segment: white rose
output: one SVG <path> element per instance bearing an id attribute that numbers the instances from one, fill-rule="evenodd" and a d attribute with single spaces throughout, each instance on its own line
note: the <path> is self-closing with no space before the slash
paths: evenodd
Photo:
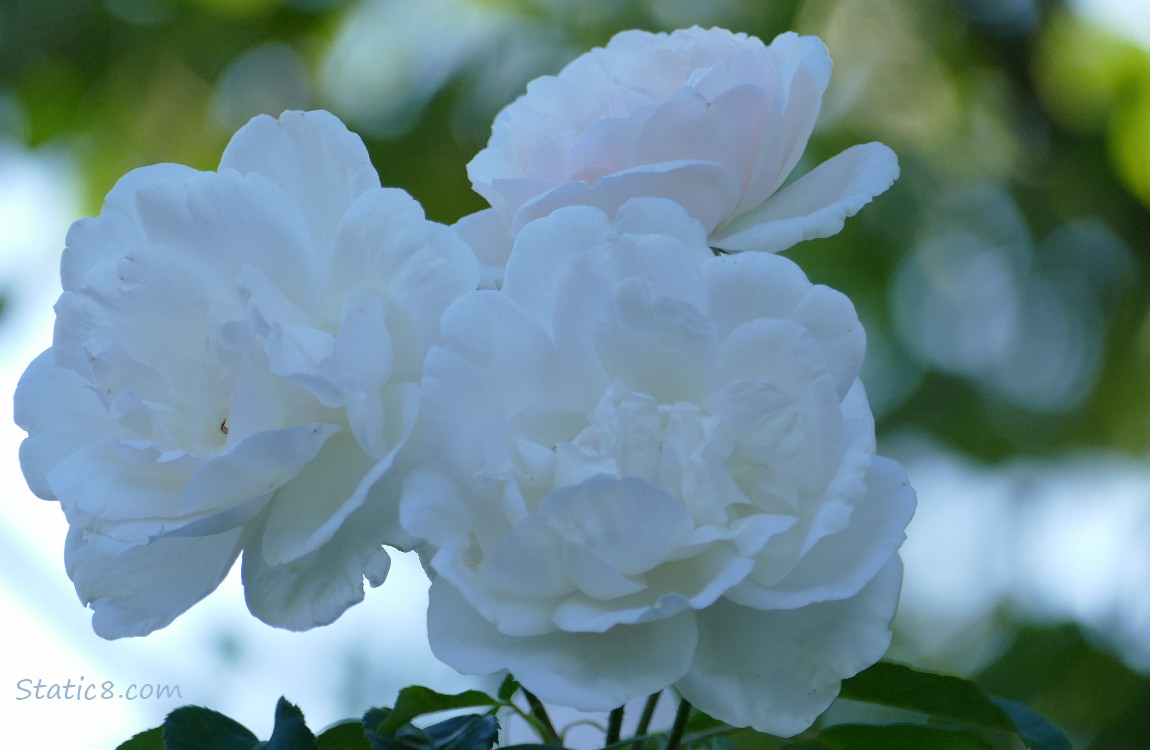
<path id="1" fill-rule="evenodd" d="M 420 207 L 405 192 L 381 188 L 362 142 L 326 111 L 256 117 L 232 138 L 217 173 L 168 164 L 136 169 L 115 184 L 99 216 L 77 222 L 68 233 L 53 345 L 28 367 L 15 396 L 16 421 L 29 433 L 19 452 L 26 479 L 37 496 L 59 501 L 70 525 L 64 560 L 80 598 L 94 609 L 93 628 L 103 637 L 142 635 L 164 626 L 215 588 L 242 552 L 246 600 L 253 614 L 276 626 L 301 629 L 329 623 L 363 597 L 363 578 L 377 585 L 387 573 L 388 559 L 380 543 L 401 545 L 411 541 L 397 528 L 397 498 L 380 483 L 414 423 L 422 358 L 436 337 L 443 309 L 478 281 L 475 257 L 449 229 L 426 221 Z"/>
<path id="2" fill-rule="evenodd" d="M 643 198 L 626 203 L 612 222 L 596 207 L 567 207 L 528 225 L 520 233 L 502 291 L 480 291 L 460 299 L 445 313 L 442 346 L 432 347 L 425 365 L 423 407 L 411 446 L 423 462 L 406 480 L 400 520 L 408 532 L 427 541 L 424 551 L 432 575 L 428 631 L 435 654 L 463 673 L 482 674 L 507 669 L 544 700 L 585 710 L 604 710 L 672 685 L 701 710 L 727 722 L 786 736 L 805 730 L 834 698 L 843 679 L 874 663 L 885 652 L 902 577 L 897 551 L 916 500 L 899 465 L 876 455 L 873 420 L 858 376 L 866 341 L 853 307 L 841 293 L 811 284 L 793 262 L 768 253 L 713 257 L 703 226 L 665 199 Z"/>
<path id="3" fill-rule="evenodd" d="M 783 188 L 807 146 L 833 66 L 819 39 L 783 33 L 768 46 L 757 38 L 720 29 L 703 30 L 697 27 L 667 34 L 627 31 L 572 62 L 556 76 L 540 77 L 496 118 L 489 144 L 467 166 L 474 187 L 493 207 L 464 219 L 457 226 L 487 264 L 502 266 L 519 230 L 529 222 L 565 205 L 595 205 L 611 213 L 633 196 L 660 196 L 675 200 L 705 226 L 711 246 L 731 251 L 780 251 L 808 239 L 830 236 L 841 230 L 846 219 L 891 185 L 899 173 L 895 154 L 879 142 L 853 146 Z"/>

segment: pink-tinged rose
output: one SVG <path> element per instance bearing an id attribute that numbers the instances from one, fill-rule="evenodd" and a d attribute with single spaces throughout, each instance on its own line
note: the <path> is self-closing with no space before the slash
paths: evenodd
<path id="1" fill-rule="evenodd" d="M 543 76 L 528 85 L 527 92 L 497 115 L 488 145 L 467 166 L 474 188 L 492 207 L 464 219 L 456 226 L 488 266 L 503 267 L 518 232 L 529 222 L 565 205 L 592 205 L 612 213 L 633 196 L 655 196 L 673 199 L 704 226 L 711 246 L 730 251 L 782 251 L 804 240 L 834 235 L 852 215 L 893 183 L 899 173 L 896 156 L 885 146 L 876 142 L 851 147 L 783 187 L 806 149 L 833 66 L 824 45 L 815 37 L 784 33 L 767 46 L 758 38 L 723 30 L 694 28 L 664 34 L 629 30 L 572 62 L 556 76 Z"/>
<path id="2" fill-rule="evenodd" d="M 444 313 L 443 342 L 430 350 L 424 372 L 422 407 L 406 459 L 417 463 L 405 481 L 400 523 L 418 539 L 431 575 L 429 635 L 436 656 L 467 674 L 508 671 L 543 700 L 586 710 L 606 710 L 672 685 L 701 710 L 731 724 L 789 736 L 806 729 L 833 700 L 842 681 L 878 660 L 885 651 L 902 580 L 898 551 L 916 499 L 899 464 L 876 455 L 873 419 L 858 375 L 866 340 L 850 300 L 829 288 L 811 284 L 796 264 L 776 254 L 711 255 L 704 227 L 667 199 L 641 198 L 626 203 L 614 217 L 588 206 L 565 207 L 524 227 L 509 261 L 503 289 L 466 294 Z"/>
<path id="3" fill-rule="evenodd" d="M 423 356 L 438 336 L 440 318 L 447 305 L 478 282 L 477 264 L 469 249 L 446 227 L 427 222 L 420 206 L 403 191 L 382 188 L 361 141 L 327 112 L 288 112 L 278 119 L 259 116 L 234 135 L 215 173 L 168 163 L 134 170 L 113 187 L 99 216 L 76 222 L 67 235 L 53 344 L 24 373 L 15 396 L 15 421 L 29 433 L 19 452 L 25 477 L 36 495 L 59 502 L 70 525 L 64 560 L 80 599 L 94 609 L 93 628 L 103 637 L 142 635 L 166 625 L 216 587 L 242 552 L 245 593 L 251 612 L 272 625 L 298 630 L 328 623 L 363 597 L 363 581 L 381 583 L 390 562 L 382 545 L 406 546 L 411 540 L 397 526 L 397 500 L 389 470 L 414 421 Z"/>

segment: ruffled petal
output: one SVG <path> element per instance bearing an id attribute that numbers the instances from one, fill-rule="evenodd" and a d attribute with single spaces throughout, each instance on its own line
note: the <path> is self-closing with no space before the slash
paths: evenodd
<path id="1" fill-rule="evenodd" d="M 359 507 L 348 516 L 326 543 L 289 563 L 274 565 L 268 562 L 261 531 L 257 529 L 253 541 L 244 549 L 242 576 L 246 601 L 252 614 L 272 626 L 297 631 L 323 626 L 335 621 L 347 609 L 363 600 L 365 579 L 373 586 L 378 586 L 385 578 L 390 565 L 388 554 L 381 545 L 386 543 L 408 550 L 415 541 L 399 530 L 396 521 L 398 486 L 385 479 L 370 488 Z"/>
<path id="2" fill-rule="evenodd" d="M 227 452 L 206 460 L 188 477 L 180 498 L 181 515 L 187 515 L 224 509 L 277 489 L 294 477 L 307 463 L 314 459 L 324 445 L 340 429 L 337 425 L 314 423 L 254 434 L 240 442 Z"/>
<path id="3" fill-rule="evenodd" d="M 81 600 L 94 610 L 92 622 L 94 631 L 103 638 L 112 639 L 130 636 L 142 636 L 164 627 L 189 608 L 213 591 L 224 578 L 239 554 L 243 543 L 243 528 L 216 535 L 197 537 L 168 537 L 130 548 L 116 556 L 108 554 L 90 540 L 84 530 L 73 527 L 69 532 L 65 547 L 65 566 Z"/>
<path id="4" fill-rule="evenodd" d="M 64 291 L 74 290 L 82 284 L 91 268 L 99 263 L 130 255 L 141 247 L 148 244 L 140 228 L 140 217 L 136 197 L 139 192 L 159 182 L 182 182 L 200 173 L 193 168 L 176 164 L 156 164 L 133 170 L 120 178 L 106 197 L 100 216 L 81 219 L 73 223 L 66 236 L 66 246 L 61 258 L 61 280 Z"/>
<path id="5" fill-rule="evenodd" d="M 802 557 L 797 566 L 782 580 L 767 589 L 756 588 L 751 578 L 746 586 L 734 590 L 727 595 L 735 602 L 760 609 L 788 609 L 804 607 L 816 602 L 844 599 L 853 595 L 883 567 L 905 539 L 904 531 L 914 512 L 917 499 L 901 467 L 895 462 L 882 457 L 873 457 L 866 479 L 866 495 L 855 502 L 848 524 L 840 531 L 822 536 Z"/>
<path id="6" fill-rule="evenodd" d="M 480 269 L 479 289 L 498 289 L 502 287 L 505 267 L 514 243 L 508 224 L 492 209 L 485 209 L 463 217 L 451 227 L 471 249 L 479 260 Z"/>
<path id="7" fill-rule="evenodd" d="M 242 174 L 257 173 L 269 179 L 290 198 L 305 218 L 314 247 L 325 256 L 329 253 L 336 228 L 342 216 L 360 195 L 380 184 L 362 140 L 348 131 L 340 120 L 326 111 L 299 112 L 290 110 L 277 119 L 263 114 L 250 121 L 234 135 L 221 157 L 220 172 L 233 168 Z"/>
<path id="8" fill-rule="evenodd" d="M 702 711 L 733 726 L 745 726 L 786 738 L 806 730 L 837 696 L 842 681 L 873 664 L 886 652 L 891 640 L 889 626 L 897 605 L 902 579 L 902 563 L 895 555 L 867 586 L 851 599 L 812 605 L 794 610 L 764 612 L 722 600 L 698 614 L 699 641 L 689 673 L 675 684 L 685 698 Z"/>
<path id="9" fill-rule="evenodd" d="M 377 461 L 366 455 L 353 435 L 341 433 L 328 440 L 316 456 L 293 478 L 277 490 L 269 506 L 261 547 L 266 562 L 272 565 L 283 565 L 309 554 L 330 541 L 358 508 L 362 506 L 372 488 L 390 468 L 393 456 L 388 456 L 385 461 Z"/>
<path id="10" fill-rule="evenodd" d="M 821 107 L 822 98 L 828 86 L 833 65 L 825 45 L 816 37 L 786 32 L 776 37 L 767 49 L 776 72 L 778 83 L 772 102 L 772 114 L 765 130 L 770 136 L 758 153 L 754 166 L 752 180 L 738 209 L 739 213 L 758 205 L 778 190 L 803 155 Z"/>
<path id="11" fill-rule="evenodd" d="M 13 414 L 15 423 L 30 434 L 21 444 L 19 455 L 22 472 L 33 493 L 44 499 L 57 499 L 46 476 L 58 463 L 102 434 L 112 426 L 96 396 L 76 373 L 54 364 L 53 350 L 49 349 L 39 355 L 27 368 L 18 383 L 14 397 Z"/>
<path id="12" fill-rule="evenodd" d="M 516 214 L 510 230 L 515 234 L 531 221 L 547 215 L 560 207 L 572 205 L 590 205 L 614 215 L 623 204 L 634 197 L 660 197 L 672 200 L 680 205 L 709 232 L 733 213 L 738 203 L 741 190 L 739 178 L 728 167 L 710 162 L 679 160 L 638 166 L 604 176 L 593 185 L 580 181 L 563 183 L 525 203 Z"/>
<path id="13" fill-rule="evenodd" d="M 542 700 L 586 711 L 610 710 L 634 698 L 661 690 L 687 673 L 696 641 L 695 614 L 688 612 L 647 624 L 616 627 L 606 632 L 590 634 L 555 632 L 544 635 L 519 637 L 503 635 L 477 613 L 450 583 L 436 578 L 429 591 L 428 630 L 432 650 L 438 658 L 465 674 L 484 675 L 510 669 L 518 681 Z"/>
<path id="14" fill-rule="evenodd" d="M 348 300 L 353 302 L 360 296 L 378 297 L 383 303 L 383 315 L 393 351 L 391 380 L 419 381 L 423 359 L 429 347 L 438 340 L 442 312 L 457 298 L 476 288 L 479 280 L 478 263 L 473 253 L 459 237 L 447 227 L 427 220 L 420 204 L 405 192 L 395 189 L 371 190 L 359 198 L 340 223 L 325 296 L 330 301 L 343 304 L 344 309 L 327 311 L 328 315 L 346 317 Z"/>
<path id="15" fill-rule="evenodd" d="M 832 236 L 842 230 L 845 220 L 891 186 L 899 174 L 897 159 L 893 151 L 878 142 L 851 147 L 825 162 L 763 202 L 716 229 L 710 237 L 714 247 L 733 252 L 749 251 L 780 252 L 802 241 Z"/>

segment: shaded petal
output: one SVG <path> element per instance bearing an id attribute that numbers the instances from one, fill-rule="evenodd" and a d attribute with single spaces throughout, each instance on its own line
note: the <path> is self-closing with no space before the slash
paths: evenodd
<path id="1" fill-rule="evenodd" d="M 560 488 L 543 499 L 539 509 L 549 526 L 563 538 L 586 549 L 625 577 L 647 572 L 666 560 L 673 550 L 685 542 L 694 530 L 691 518 L 679 501 L 660 488 L 634 477 L 618 478 L 598 476 L 573 487 Z"/>
<path id="2" fill-rule="evenodd" d="M 792 319 L 805 327 L 816 339 L 827 367 L 835 381 L 839 399 L 845 398 L 857 379 L 865 357 L 866 345 L 866 335 L 852 302 L 843 294 L 826 286 L 816 285 L 804 296 L 791 315 Z"/>
<path id="3" fill-rule="evenodd" d="M 47 479 L 48 473 L 65 458 L 97 437 L 115 429 L 95 394 L 87 387 L 85 381 L 71 370 L 60 367 L 54 362 L 52 349 L 48 349 L 31 362 L 18 382 L 14 397 L 13 414 L 15 423 L 30 434 L 21 444 L 19 454 L 22 471 L 32 492 L 43 499 L 57 499 Z"/>
<path id="4" fill-rule="evenodd" d="M 608 311 L 609 317 L 592 335 L 599 358 L 613 379 L 621 379 L 632 390 L 646 393 L 663 403 L 689 400 L 710 389 L 718 347 L 715 340 L 713 324 L 693 306 L 673 298 L 659 297 L 647 279 L 625 278 L 616 285 L 613 304 Z"/>
<path id="5" fill-rule="evenodd" d="M 218 173 L 200 173 L 180 182 L 167 181 L 150 185 L 138 192 L 141 229 L 150 242 L 196 260 L 205 267 L 211 289 L 219 297 L 230 297 L 235 293 L 230 283 L 247 264 L 259 268 L 286 297 L 306 309 L 313 309 L 319 287 L 317 273 L 323 259 L 318 256 L 299 208 L 276 186 L 263 176 L 255 174 L 245 176 L 229 171 Z"/>
<path id="6" fill-rule="evenodd" d="M 687 610 L 701 610 L 710 606 L 729 589 L 743 580 L 753 567 L 752 561 L 738 555 L 732 546 L 715 544 L 688 559 L 665 563 L 644 577 L 647 583 L 645 590 L 632 595 L 605 602 L 581 595 L 571 596 L 555 609 L 552 619 L 557 626 L 568 632 L 603 632 L 618 626 L 639 624 L 667 619 Z"/>
<path id="7" fill-rule="evenodd" d="M 150 446 L 129 445 L 111 437 L 101 437 L 76 451 L 63 460 L 48 473 L 47 480 L 70 522 L 86 526 L 90 530 L 109 535 L 120 522 L 141 521 L 147 529 L 141 538 L 116 537 L 125 541 L 141 541 L 182 524 L 180 517 L 192 515 L 179 513 L 180 498 L 191 466 L 186 462 L 160 462 L 160 453 Z"/>
<path id="8" fill-rule="evenodd" d="M 362 506 L 372 488 L 392 465 L 392 455 L 383 461 L 376 461 L 367 455 L 353 436 L 345 432 L 331 437 L 316 456 L 305 465 L 296 476 L 277 490 L 269 506 L 261 547 L 266 562 L 274 566 L 291 562 L 312 552 L 332 539 L 353 512 Z"/>
<path id="9" fill-rule="evenodd" d="M 443 311 L 456 299 L 478 286 L 478 261 L 464 242 L 447 227 L 427 220 L 419 203 L 402 190 L 378 189 L 362 195 L 349 210 L 339 226 L 326 295 L 329 303 L 342 304 L 344 308 L 326 311 L 329 316 L 347 317 L 347 300 L 354 300 L 359 296 L 380 297 L 384 304 L 383 315 L 393 351 L 390 379 L 418 381 L 426 350 L 438 340 Z"/>
<path id="10" fill-rule="evenodd" d="M 772 115 L 765 129 L 770 138 L 758 155 L 754 166 L 752 180 L 737 210 L 743 211 L 758 205 L 778 190 L 798 162 L 805 150 L 821 107 L 822 97 L 829 83 L 833 65 L 825 46 L 817 37 L 786 32 L 777 36 L 767 49 L 777 72 L 778 84 L 772 102 Z"/>
<path id="11" fill-rule="evenodd" d="M 164 627 L 189 608 L 213 591 L 223 579 L 239 554 L 243 541 L 243 529 L 237 529 L 217 535 L 191 538 L 183 537 L 168 537 L 130 548 L 118 555 L 108 555 L 80 529 L 74 527 L 69 531 L 65 546 L 65 564 L 80 599 L 94 610 L 92 623 L 94 631 L 103 638 L 112 639 L 129 636 L 142 636 Z"/>
<path id="12" fill-rule="evenodd" d="M 316 423 L 295 426 L 251 435 L 224 453 L 206 460 L 188 478 L 180 499 L 180 514 L 192 514 L 207 511 L 225 509 L 278 488 L 295 476 L 297 472 L 317 455 L 329 438 L 341 429 L 336 425 Z"/>
<path id="13" fill-rule="evenodd" d="M 710 240 L 715 247 L 734 252 L 749 251 L 779 252 L 805 240 L 832 236 L 842 230 L 845 220 L 891 186 L 899 174 L 897 158 L 889 148 L 879 143 L 869 143 L 851 147 L 820 165 L 755 208 L 739 215 L 714 231 Z"/>
<path id="14" fill-rule="evenodd" d="M 339 527 L 338 531 L 324 544 L 308 554 L 281 565 L 269 565 L 260 534 L 244 549 L 242 576 L 246 601 L 252 614 L 272 626 L 297 631 L 331 624 L 348 608 L 364 599 L 364 578 L 374 587 L 383 582 L 391 562 L 381 544 L 391 544 L 406 549 L 415 541 L 399 530 L 396 521 L 396 507 L 398 503 L 398 485 L 385 479 L 371 487 L 363 502 Z"/>
<path id="15" fill-rule="evenodd" d="M 623 204 L 634 197 L 658 197 L 671 199 L 679 204 L 709 232 L 733 213 L 738 203 L 741 187 L 738 177 L 728 167 L 710 162 L 680 160 L 639 166 L 604 176 L 593 185 L 578 181 L 564 183 L 524 204 L 516 214 L 511 231 L 517 232 L 530 221 L 547 215 L 560 207 L 572 205 L 591 205 L 613 216 Z"/>
<path id="16" fill-rule="evenodd" d="M 850 599 L 782 611 L 760 611 L 721 600 L 698 614 L 699 641 L 689 673 L 675 684 L 685 698 L 702 711 L 734 726 L 745 727 L 787 738 L 807 729 L 837 696 L 842 681 L 873 664 L 886 652 L 892 638 L 888 627 L 896 608 L 902 581 L 902 563 L 895 555 L 869 584 Z"/>
<path id="17" fill-rule="evenodd" d="M 480 279 L 478 288 L 487 289 L 499 289 L 503 283 L 503 270 L 511 253 L 514 241 L 509 229 L 509 224 L 505 221 L 492 209 L 486 209 L 463 217 L 451 227 L 472 250 L 480 262 Z"/>
<path id="18" fill-rule="evenodd" d="M 794 569 L 779 582 L 767 588 L 756 587 L 753 577 L 727 594 L 731 600 L 757 609 L 794 609 L 825 601 L 844 599 L 854 595 L 884 566 L 905 540 L 905 528 L 915 511 L 916 497 L 901 466 L 892 460 L 877 456 L 872 459 L 866 478 L 866 495 L 854 502 L 849 522 L 843 529 L 822 536 L 803 555 Z"/>
<path id="19" fill-rule="evenodd" d="M 432 650 L 438 658 L 465 674 L 485 675 L 509 669 L 520 683 L 544 701 L 588 711 L 610 710 L 632 699 L 663 689 L 687 672 L 696 640 L 695 614 L 689 612 L 648 624 L 617 627 L 601 634 L 554 632 L 546 635 L 518 637 L 503 635 L 481 617 L 450 584 L 441 578 L 434 581 L 429 592 L 428 631 Z"/>

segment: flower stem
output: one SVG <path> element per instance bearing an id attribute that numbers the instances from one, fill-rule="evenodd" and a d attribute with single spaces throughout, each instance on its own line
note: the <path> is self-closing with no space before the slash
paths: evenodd
<path id="1" fill-rule="evenodd" d="M 662 692 L 658 691 L 649 696 L 645 704 L 635 731 L 635 737 L 642 737 L 647 734 L 652 719 Z M 641 750 L 643 742 L 641 739 L 632 744 L 631 750 Z"/>
<path id="2" fill-rule="evenodd" d="M 620 706 L 610 712 L 605 741 L 605 747 L 609 747 L 619 742 L 620 737 L 625 707 Z"/>
<path id="3" fill-rule="evenodd" d="M 645 704 L 635 731 L 635 736 L 641 736 L 647 733 L 661 695 L 663 691 L 659 691 L 650 695 Z M 634 749 L 638 750 L 638 743 Z"/>
<path id="4" fill-rule="evenodd" d="M 541 736 L 543 743 L 561 747 L 562 742 L 542 702 L 531 692 L 522 687 L 523 693 L 531 709 L 531 713 L 538 723 Z"/>
<path id="5" fill-rule="evenodd" d="M 692 708 L 687 699 L 682 699 L 679 706 L 664 750 L 678 750 L 680 746 L 685 728 Z"/>

